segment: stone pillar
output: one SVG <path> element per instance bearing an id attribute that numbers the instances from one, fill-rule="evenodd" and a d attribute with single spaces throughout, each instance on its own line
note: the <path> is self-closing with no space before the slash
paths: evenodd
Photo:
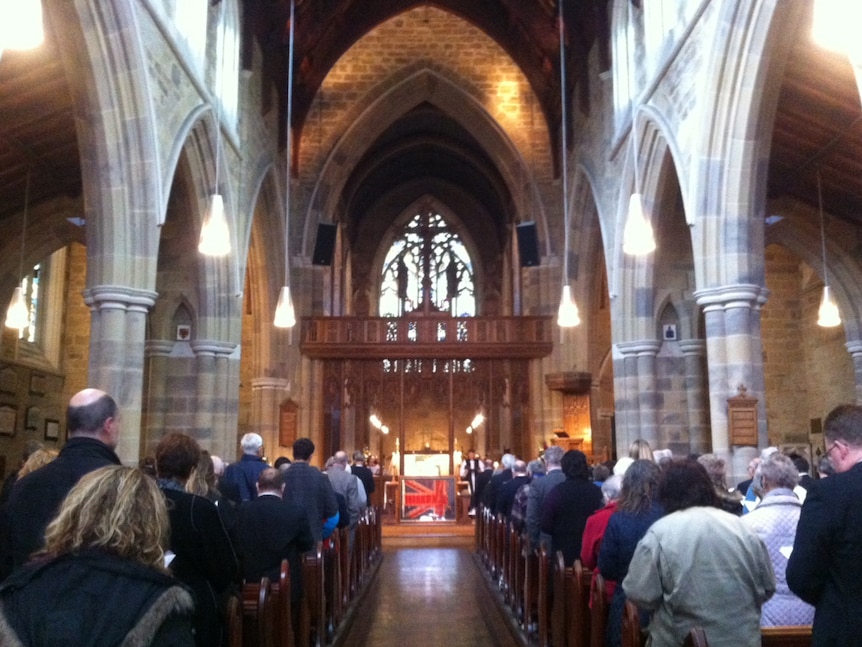
<path id="1" fill-rule="evenodd" d="M 748 452 L 736 453 L 729 443 L 727 413 L 727 399 L 735 394 L 740 383 L 745 385 L 751 395 L 757 398 L 758 437 L 759 445 L 765 446 L 767 433 L 766 426 L 762 348 L 760 337 L 760 310 L 768 295 L 767 288 L 750 284 L 740 284 L 694 291 L 694 296 L 704 312 L 707 340 L 707 354 L 709 369 L 709 390 L 713 452 L 725 458 L 729 467 L 728 473 L 734 476 L 745 473 L 746 465 L 741 464 Z"/>
<path id="2" fill-rule="evenodd" d="M 658 436 L 658 413 L 661 403 L 661 396 L 656 389 L 656 357 L 662 343 L 656 339 L 617 343 L 617 347 L 626 359 L 624 365 L 626 384 L 626 398 L 628 406 L 634 409 L 634 415 L 627 416 L 627 428 L 622 438 L 619 433 L 617 440 L 618 455 L 625 455 L 631 442 L 638 438 L 646 439 L 655 450 L 661 442 Z"/>
<path id="3" fill-rule="evenodd" d="M 197 375 L 194 420 L 194 434 L 203 447 L 218 455 L 232 455 L 236 444 L 236 408 L 233 415 L 234 423 L 231 429 L 227 429 L 226 412 L 226 402 L 234 401 L 238 395 L 232 394 L 228 400 L 226 390 L 228 365 L 227 358 L 236 348 L 236 344 L 214 340 L 193 340 L 190 345 L 196 357 Z"/>
<path id="4" fill-rule="evenodd" d="M 279 424 L 280 404 L 287 396 L 289 392 L 289 381 L 283 378 L 265 377 L 252 379 L 251 429 L 263 438 L 266 447 L 270 448 L 268 452 L 273 460 L 278 455 L 286 455 L 292 459 L 292 449 L 281 447 L 279 443 Z"/>
<path id="5" fill-rule="evenodd" d="M 680 340 L 679 345 L 684 355 L 685 367 L 685 387 L 687 402 L 689 436 L 691 452 L 696 453 L 708 453 L 710 449 L 709 427 L 707 413 L 709 404 L 705 381 L 706 355 L 706 342 L 700 339 Z"/>
<path id="6" fill-rule="evenodd" d="M 142 423 L 143 427 L 144 445 L 141 452 L 148 454 L 165 428 L 165 417 L 166 377 L 168 370 L 169 357 L 174 347 L 175 342 L 168 340 L 147 340 L 145 346 L 145 353 L 148 364 L 148 381 L 142 411 L 146 414 Z"/>
<path id="7" fill-rule="evenodd" d="M 853 340 L 844 344 L 852 358 L 854 369 L 856 401 L 857 404 L 862 404 L 862 340 Z"/>
<path id="8" fill-rule="evenodd" d="M 141 418 L 146 320 L 149 309 L 154 305 L 158 293 L 121 286 L 105 285 L 88 288 L 83 291 L 84 300 L 91 312 L 91 328 L 89 358 L 89 386 L 104 390 L 116 400 L 120 409 L 121 430 L 117 453 L 125 464 L 135 465 L 139 459 L 141 447 Z"/>

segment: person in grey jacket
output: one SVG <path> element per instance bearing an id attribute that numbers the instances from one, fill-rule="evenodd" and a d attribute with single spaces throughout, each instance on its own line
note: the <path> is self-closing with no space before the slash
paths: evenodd
<path id="1" fill-rule="evenodd" d="M 541 539 L 550 547 L 550 536 L 542 537 L 541 530 L 542 504 L 547 493 L 566 479 L 561 469 L 561 460 L 564 452 L 561 447 L 554 445 L 545 450 L 543 457 L 546 472 L 544 477 L 532 480 L 528 494 L 527 509 L 527 530 L 530 542 L 530 547 L 535 550 L 539 548 Z"/>
<path id="2" fill-rule="evenodd" d="M 804 602 L 790 591 L 786 578 L 786 568 L 794 542 L 802 505 L 793 490 L 798 481 L 798 470 L 789 457 L 776 453 L 766 458 L 758 467 L 761 503 L 752 511 L 742 518 L 743 524 L 756 533 L 766 546 L 772 563 L 776 581 L 776 593 L 762 607 L 761 626 L 811 625 L 814 617 L 814 607 Z"/>

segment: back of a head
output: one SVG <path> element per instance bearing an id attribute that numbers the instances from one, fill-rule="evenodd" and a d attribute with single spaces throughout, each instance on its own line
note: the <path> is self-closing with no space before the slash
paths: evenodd
<path id="1" fill-rule="evenodd" d="M 810 466 L 808 460 L 803 456 L 795 452 L 788 456 L 799 473 L 808 473 Z"/>
<path id="2" fill-rule="evenodd" d="M 798 485 L 799 479 L 799 471 L 792 460 L 788 457 L 780 453 L 776 453 L 762 461 L 759 467 L 760 480 L 763 487 L 768 487 L 769 489 L 780 488 L 793 489 Z"/>
<path id="3" fill-rule="evenodd" d="M 261 436 L 255 433 L 247 433 L 241 437 L 240 445 L 243 453 L 244 454 L 257 456 L 263 446 L 263 440 Z"/>
<path id="4" fill-rule="evenodd" d="M 257 484 L 259 492 L 275 492 L 280 493 L 283 482 L 283 471 L 275 468 L 267 468 L 262 470 L 258 477 Z"/>
<path id="5" fill-rule="evenodd" d="M 527 474 L 527 465 L 525 461 L 519 459 L 514 462 L 512 469 L 513 471 L 513 475 L 523 476 Z"/>
<path id="6" fill-rule="evenodd" d="M 286 469 L 290 466 L 291 462 L 288 458 L 284 456 L 280 456 L 273 462 L 273 467 L 277 469 Z"/>
<path id="7" fill-rule="evenodd" d="M 854 447 L 862 447 L 862 406 L 851 404 L 844 404 L 836 407 L 826 415 L 823 425 L 823 434 L 829 442 L 840 441 Z"/>
<path id="8" fill-rule="evenodd" d="M 588 464 L 585 454 L 578 450 L 567 450 L 561 460 L 561 468 L 567 479 L 581 478 L 587 480 L 591 477 Z"/>
<path id="9" fill-rule="evenodd" d="M 164 555 L 163 551 L 168 539 L 169 525 L 165 500 L 154 480 L 135 468 L 111 465 L 88 473 L 74 486 L 65 499 L 57 516 L 46 529 L 44 553 L 52 557 L 94 548 L 162 570 Z"/>
<path id="10" fill-rule="evenodd" d="M 602 494 L 606 503 L 613 501 L 618 500 L 621 492 L 623 477 L 616 475 L 611 475 L 604 480 L 601 487 Z"/>
<path id="11" fill-rule="evenodd" d="M 634 514 L 641 514 L 649 511 L 658 495 L 658 486 L 661 476 L 661 468 L 653 461 L 649 459 L 638 459 L 633 462 L 626 471 L 622 479 L 621 489 L 619 499 L 619 509 Z"/>
<path id="12" fill-rule="evenodd" d="M 184 483 L 188 478 L 192 470 L 198 463 L 200 456 L 200 447 L 194 439 L 184 434 L 176 433 L 171 433 L 164 436 L 157 445 L 155 453 L 157 475 L 161 478 L 177 480 Z"/>
<path id="13" fill-rule="evenodd" d="M 516 459 L 515 455 L 509 453 L 505 453 L 501 459 L 501 465 L 503 469 L 512 469 L 515 463 Z"/>
<path id="14" fill-rule="evenodd" d="M 315 449 L 314 443 L 308 438 L 297 438 L 293 445 L 293 454 L 295 460 L 304 461 L 308 461 L 312 455 Z"/>
<path id="15" fill-rule="evenodd" d="M 32 452 L 19 470 L 16 478 L 20 479 L 32 472 L 46 465 L 55 459 L 58 454 L 57 450 L 42 448 Z"/>
<path id="16" fill-rule="evenodd" d="M 604 482 L 610 477 L 611 473 L 610 469 L 606 465 L 602 464 L 597 464 L 592 467 L 592 477 L 594 481 L 599 482 Z"/>
<path id="17" fill-rule="evenodd" d="M 216 477 L 220 477 L 224 474 L 225 466 L 224 462 L 219 456 L 214 455 L 210 456 L 211 461 L 212 461 L 214 473 Z"/>
<path id="18" fill-rule="evenodd" d="M 667 514 L 692 507 L 699 506 L 707 506 L 718 507 L 718 500 L 716 492 L 711 480 L 704 467 L 696 461 L 688 459 L 682 459 L 671 462 L 661 473 L 658 489 L 658 499 Z"/>
<path id="19" fill-rule="evenodd" d="M 638 438 L 633 441 L 629 447 L 628 456 L 634 460 L 642 459 L 653 460 L 653 455 L 651 447 L 648 441 Z"/>
<path id="20" fill-rule="evenodd" d="M 333 463 L 338 466 L 345 468 L 349 465 L 349 459 L 348 455 L 345 451 L 339 450 L 333 456 Z"/>
<path id="21" fill-rule="evenodd" d="M 547 467 L 559 467 L 564 451 L 561 446 L 553 445 L 544 450 L 543 458 Z"/>
<path id="22" fill-rule="evenodd" d="M 700 455 L 697 460 L 706 470 L 714 486 L 718 488 L 728 489 L 726 481 L 726 464 L 725 460 L 714 453 Z"/>
<path id="23" fill-rule="evenodd" d="M 365 456 L 363 452 L 359 450 L 355 450 L 353 454 L 353 462 L 356 463 L 364 463 L 365 461 Z"/>
<path id="24" fill-rule="evenodd" d="M 545 467 L 541 460 L 537 459 L 532 459 L 527 465 L 527 470 L 529 474 L 533 476 L 545 474 Z"/>
<path id="25" fill-rule="evenodd" d="M 73 396 L 67 409 L 67 430 L 70 437 L 90 435 L 96 435 L 100 433 L 105 422 L 110 418 L 116 418 L 118 414 L 118 407 L 115 401 L 107 394 L 95 389 L 86 389 Z"/>

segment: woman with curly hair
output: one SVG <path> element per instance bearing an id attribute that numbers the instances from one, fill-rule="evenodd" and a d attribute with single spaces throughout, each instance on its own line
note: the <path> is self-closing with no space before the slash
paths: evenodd
<path id="1" fill-rule="evenodd" d="M 46 647 L 63 643 L 95 647 L 121 645 L 166 645 L 192 647 L 194 643 L 192 624 L 193 603 L 190 593 L 168 574 L 164 566 L 164 551 L 168 538 L 168 516 L 164 498 L 153 480 L 136 468 L 109 465 L 85 475 L 68 494 L 57 516 L 46 529 L 45 548 L 0 586 L 0 644 L 8 646 Z"/>
<path id="2" fill-rule="evenodd" d="M 658 487 L 661 471 L 657 464 L 650 459 L 637 459 L 627 470 L 623 479 L 617 510 L 609 519 L 599 552 L 598 569 L 607 581 L 620 583 L 625 578 L 635 548 L 650 526 L 663 515 L 663 508 L 657 503 Z M 621 624 L 626 598 L 622 587 L 616 586 L 611 600 L 606 635 L 606 645 L 617 647 L 621 644 Z"/>

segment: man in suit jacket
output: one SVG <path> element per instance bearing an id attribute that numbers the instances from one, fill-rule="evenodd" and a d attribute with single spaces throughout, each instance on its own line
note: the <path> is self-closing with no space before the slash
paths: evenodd
<path id="1" fill-rule="evenodd" d="M 285 485 L 283 497 L 284 501 L 296 504 L 304 508 L 315 543 L 322 540 L 324 521 L 330 519 L 338 514 L 338 506 L 332 486 L 328 478 L 315 467 L 308 463 L 315 449 L 314 443 L 308 438 L 298 438 L 293 445 L 294 462 L 282 474 Z M 332 529 L 337 521 L 333 522 Z"/>
<path id="2" fill-rule="evenodd" d="M 544 477 L 532 481 L 528 492 L 527 511 L 527 527 L 531 548 L 537 550 L 540 546 L 540 542 L 544 542 L 550 548 L 550 537 L 541 534 L 541 525 L 542 507 L 546 496 L 551 489 L 563 482 L 566 478 L 561 468 L 561 460 L 564 453 L 560 446 L 552 445 L 545 450 L 543 458 L 545 462 L 546 473 Z"/>
<path id="3" fill-rule="evenodd" d="M 301 598 L 302 586 L 300 555 L 314 547 L 314 541 L 304 509 L 296 505 L 282 500 L 284 488 L 282 471 L 267 467 L 259 476 L 256 488 L 258 497 L 239 506 L 235 533 L 236 547 L 240 558 L 242 577 L 249 582 L 259 582 L 265 575 L 272 583 L 279 580 L 281 562 L 284 558 L 289 560 L 291 582 L 291 599 L 295 602 Z"/>
<path id="4" fill-rule="evenodd" d="M 21 479 L 14 486 L 3 512 L 3 523 L 8 529 L 8 536 L 4 540 L 0 579 L 25 562 L 33 552 L 43 546 L 45 528 L 55 515 L 69 491 L 82 476 L 101 467 L 121 464 L 115 452 L 119 437 L 119 411 L 116 402 L 103 391 L 87 388 L 72 396 L 67 409 L 67 427 L 69 439 L 55 460 Z"/>
<path id="5" fill-rule="evenodd" d="M 835 466 L 836 474 L 812 483 L 803 505 L 793 548 L 786 571 L 788 585 L 795 594 L 815 607 L 812 645 L 837 647 L 857 645 L 862 634 L 862 463 L 862 407 L 855 405 L 839 405 L 827 415 L 823 427 L 827 455 Z"/>

